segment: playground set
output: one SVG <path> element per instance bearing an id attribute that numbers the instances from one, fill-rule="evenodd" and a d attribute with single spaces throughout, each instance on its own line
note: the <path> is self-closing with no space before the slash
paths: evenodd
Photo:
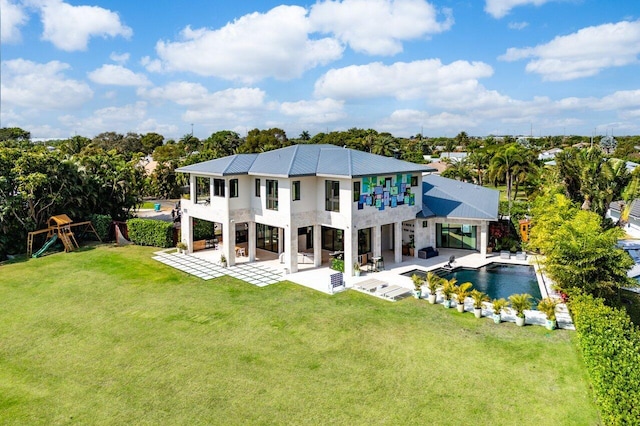
<path id="1" fill-rule="evenodd" d="M 58 240 L 62 242 L 65 252 L 69 252 L 74 250 L 79 247 L 76 237 L 73 231 L 74 228 L 80 228 L 75 232 L 79 232 L 82 236 L 88 232 L 92 232 L 100 242 L 101 240 L 91 221 L 87 221 L 75 223 L 65 214 L 49 217 L 47 228 L 28 233 L 27 244 L 27 252 L 30 257 L 36 258 L 42 255 L 55 244 Z M 45 244 L 36 252 L 32 254 L 34 237 L 47 232 Z"/>

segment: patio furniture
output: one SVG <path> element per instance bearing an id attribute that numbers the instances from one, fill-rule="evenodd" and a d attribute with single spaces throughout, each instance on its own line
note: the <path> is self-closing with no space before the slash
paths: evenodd
<path id="1" fill-rule="evenodd" d="M 368 279 L 359 283 L 354 284 L 354 288 L 369 292 L 373 292 L 377 290 L 375 289 L 386 287 L 388 284 L 382 281 L 371 278 L 373 279 Z"/>
<path id="2" fill-rule="evenodd" d="M 396 292 L 401 289 L 405 289 L 406 290 L 405 288 L 397 285 L 390 285 L 377 290 L 375 294 L 379 296 L 385 297 L 389 294 Z"/>
<path id="3" fill-rule="evenodd" d="M 418 251 L 418 257 L 422 259 L 428 259 L 432 257 L 435 257 L 439 255 L 439 251 L 431 246 L 430 246 L 423 248 Z"/>
<path id="4" fill-rule="evenodd" d="M 501 252 L 500 250 L 500 258 L 503 259 L 510 259 L 510 251 L 506 250 L 502 250 Z"/>
<path id="5" fill-rule="evenodd" d="M 343 274 L 341 272 L 337 272 L 330 275 L 329 290 L 330 294 L 333 294 L 336 288 L 341 287 L 342 285 L 343 289 L 346 289 L 343 278 Z"/>
<path id="6" fill-rule="evenodd" d="M 401 297 L 409 295 L 411 292 L 411 290 L 403 287 L 399 287 L 401 288 L 385 293 L 384 297 L 391 300 L 396 300 Z"/>
<path id="7" fill-rule="evenodd" d="M 523 260 L 523 261 L 527 259 L 527 257 L 526 252 L 522 251 L 516 253 L 516 260 Z"/>

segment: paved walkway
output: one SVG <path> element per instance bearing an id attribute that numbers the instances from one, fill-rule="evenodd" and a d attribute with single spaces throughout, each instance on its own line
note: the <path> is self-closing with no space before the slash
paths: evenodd
<path id="1" fill-rule="evenodd" d="M 283 280 L 281 272 L 268 266 L 257 263 L 247 263 L 225 268 L 206 260 L 191 255 L 174 252 L 157 252 L 153 259 L 187 273 L 198 277 L 204 280 L 208 280 L 226 275 L 242 280 L 260 287 L 275 283 Z"/>

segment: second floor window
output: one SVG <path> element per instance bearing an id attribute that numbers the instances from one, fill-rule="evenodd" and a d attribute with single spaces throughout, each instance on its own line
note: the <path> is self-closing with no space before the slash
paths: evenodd
<path id="1" fill-rule="evenodd" d="M 301 192 L 300 194 L 301 189 L 300 185 L 300 181 L 293 181 L 292 184 L 292 200 L 295 201 L 300 200 L 301 196 Z"/>
<path id="2" fill-rule="evenodd" d="M 353 182 L 353 201 L 355 202 L 359 202 L 361 190 L 361 185 L 359 181 L 357 182 Z"/>
<path id="3" fill-rule="evenodd" d="M 325 180 L 325 211 L 340 211 L 339 200 L 339 181 Z"/>
<path id="4" fill-rule="evenodd" d="M 256 178 L 255 181 L 255 195 L 256 197 L 260 197 L 261 193 L 261 188 L 260 190 L 261 183 L 259 178 Z"/>
<path id="5" fill-rule="evenodd" d="M 224 179 L 214 179 L 214 194 L 212 195 L 219 197 L 224 197 L 225 195 L 225 183 Z"/>
<path id="6" fill-rule="evenodd" d="M 272 180 L 266 179 L 266 189 L 267 195 L 266 204 L 266 208 L 272 210 L 278 210 L 278 180 Z"/>
<path id="7" fill-rule="evenodd" d="M 232 179 L 229 181 L 230 185 L 230 198 L 234 198 L 238 197 L 238 179 Z"/>

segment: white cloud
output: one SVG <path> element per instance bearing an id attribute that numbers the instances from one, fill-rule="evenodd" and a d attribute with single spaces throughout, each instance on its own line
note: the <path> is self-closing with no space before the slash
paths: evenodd
<path id="1" fill-rule="evenodd" d="M 157 59 L 153 59 L 153 61 L 149 56 L 145 56 L 140 59 L 140 64 L 145 67 L 147 71 L 152 72 L 162 72 L 163 70 L 162 62 L 161 61 Z"/>
<path id="2" fill-rule="evenodd" d="M 259 108 L 264 106 L 264 102 L 265 92 L 260 89 L 254 88 L 233 88 L 211 93 L 202 84 L 187 82 L 172 82 L 163 87 L 157 87 L 149 89 L 139 89 L 137 93 L 141 96 L 151 100 L 168 100 L 180 105 L 195 107 L 200 107 L 210 109 L 234 109 Z"/>
<path id="3" fill-rule="evenodd" d="M 22 7 L 20 5 L 9 0 L 0 0 L 0 44 L 19 42 L 21 39 L 21 35 L 19 27 L 24 25 L 27 22 L 28 18 Z"/>
<path id="4" fill-rule="evenodd" d="M 130 53 L 125 53 L 119 54 L 113 51 L 110 55 L 110 59 L 115 62 L 122 64 L 124 64 L 128 61 L 130 57 Z"/>
<path id="5" fill-rule="evenodd" d="M 80 118 L 70 115 L 63 116 L 59 118 L 60 122 L 71 129 L 82 129 L 82 134 L 97 134 L 107 131 L 112 131 L 124 133 L 136 130 L 140 123 L 146 119 L 147 111 L 147 106 L 146 102 L 139 101 L 134 104 L 130 104 L 123 106 L 115 106 L 98 109 L 94 111 L 89 117 L 84 118 Z"/>
<path id="6" fill-rule="evenodd" d="M 521 30 L 525 28 L 529 25 L 528 22 L 523 22 L 511 22 L 508 24 L 508 28 L 514 30 Z"/>
<path id="7" fill-rule="evenodd" d="M 57 61 L 52 61 L 45 64 L 41 64 L 22 59 L 17 59 L 2 62 L 2 103 L 16 106 L 48 110 L 77 108 L 92 98 L 93 93 L 87 84 L 81 81 L 65 78 L 63 72 L 71 67 L 67 64 Z"/>
<path id="8" fill-rule="evenodd" d="M 304 100 L 296 102 L 283 102 L 280 106 L 280 111 L 285 115 L 299 118 L 300 123 L 305 124 L 320 124 L 334 122 L 345 117 L 344 106 L 344 102 L 328 98 L 310 101 Z"/>
<path id="9" fill-rule="evenodd" d="M 319 65 L 325 64 L 341 57 L 343 48 L 338 41 L 330 38 L 309 39 L 310 26 L 304 8 L 297 6 L 279 6 L 265 13 L 254 13 L 246 15 L 217 30 L 185 28 L 182 32 L 182 41 L 169 42 L 159 41 L 156 46 L 156 50 L 165 70 L 189 71 L 200 75 L 221 77 L 225 79 L 251 82 L 270 77 L 281 79 L 289 79 L 298 77 L 305 71 Z M 146 58 L 145 62 L 157 70 L 158 64 Z"/>
<path id="10" fill-rule="evenodd" d="M 142 88 L 138 90 L 138 95 L 149 100 L 166 100 L 187 107 L 182 119 L 187 122 L 200 122 L 208 120 L 224 119 L 229 121 L 238 120 L 243 121 L 268 108 L 264 101 L 265 92 L 256 88 L 233 88 L 210 93 L 204 86 L 197 83 L 185 82 L 174 82 L 162 87 L 157 87 L 149 89 Z"/>
<path id="11" fill-rule="evenodd" d="M 90 80 L 96 83 L 105 85 L 128 86 L 146 86 L 151 84 L 145 75 L 134 72 L 120 65 L 106 64 L 101 67 L 87 74 Z"/>
<path id="12" fill-rule="evenodd" d="M 458 94 L 476 87 L 478 78 L 488 77 L 493 74 L 493 69 L 487 64 L 480 62 L 457 61 L 444 66 L 439 59 L 429 59 L 412 62 L 398 62 L 391 65 L 385 65 L 378 62 L 358 66 L 354 65 L 338 69 L 332 69 L 318 79 L 315 85 L 315 92 L 316 96 L 344 99 L 381 97 L 394 97 L 402 100 L 426 97 L 432 99 L 436 99 L 441 96 L 449 96 L 452 90 Z"/>
<path id="13" fill-rule="evenodd" d="M 73 6 L 60 0 L 33 0 L 40 9 L 42 22 L 44 26 L 43 39 L 52 42 L 58 49 L 69 51 L 86 50 L 90 38 L 95 36 L 108 37 L 121 36 L 128 39 L 133 33 L 132 29 L 122 23 L 117 13 L 97 6 Z"/>
<path id="14" fill-rule="evenodd" d="M 328 1 L 324 0 L 312 6 L 309 18 L 315 30 L 334 35 L 353 49 L 360 52 L 375 55 L 393 55 L 402 51 L 402 41 L 423 38 L 431 34 L 439 33 L 450 29 L 454 22 L 450 9 L 443 9 L 444 21 L 438 22 L 438 13 L 434 6 L 423 0 L 354 0 Z"/>
<path id="15" fill-rule="evenodd" d="M 640 21 L 625 21 L 584 28 L 570 35 L 556 37 L 551 42 L 534 47 L 520 48 L 510 48 L 499 59 L 507 61 L 512 61 L 529 58 L 534 58 L 526 66 L 526 71 L 542 75 L 543 80 L 552 81 L 563 81 L 596 75 L 605 68 L 623 66 L 638 62 L 638 54 L 640 54 Z"/>
<path id="16" fill-rule="evenodd" d="M 383 121 L 382 126 L 384 129 L 391 132 L 395 130 L 410 128 L 418 129 L 421 128 L 440 131 L 453 128 L 466 129 L 473 128 L 481 122 L 465 114 L 456 114 L 445 112 L 435 114 L 431 114 L 425 111 L 421 111 L 408 109 L 394 111 L 388 118 Z"/>
<path id="17" fill-rule="evenodd" d="M 493 17 L 497 19 L 501 18 L 508 14 L 513 8 L 520 6 L 527 5 L 531 5 L 540 6 L 544 4 L 554 0 L 486 0 L 485 7 L 485 11 Z"/>

